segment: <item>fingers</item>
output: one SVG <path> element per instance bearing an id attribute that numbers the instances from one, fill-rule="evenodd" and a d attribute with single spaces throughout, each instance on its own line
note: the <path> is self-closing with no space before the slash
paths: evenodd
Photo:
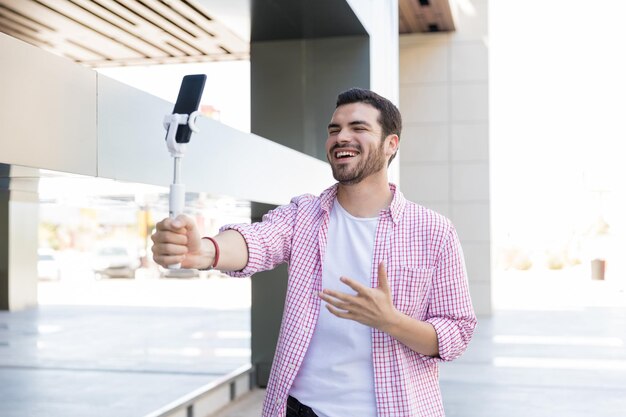
<path id="1" fill-rule="evenodd" d="M 183 233 L 182 229 L 195 230 L 197 227 L 194 220 L 187 215 L 181 214 L 174 219 L 166 218 L 156 224 L 157 231 L 174 231 L 179 233 Z"/>
<path id="2" fill-rule="evenodd" d="M 188 250 L 186 246 L 182 245 L 175 244 L 169 243 L 163 243 L 161 244 L 153 245 L 153 250 L 156 246 L 156 252 L 160 255 L 171 255 L 176 256 L 183 255 L 187 254 Z"/>
<path id="3" fill-rule="evenodd" d="M 161 255 L 153 254 L 153 260 L 158 264 L 164 267 L 168 267 L 168 266 L 177 264 L 182 263 L 185 258 L 185 256 L 179 256 Z"/>
<path id="4" fill-rule="evenodd" d="M 324 289 L 322 293 L 320 293 L 320 297 L 324 299 L 329 298 L 329 296 L 342 301 L 345 302 L 354 302 L 356 299 L 356 297 L 352 295 L 341 292 L 328 289 Z"/>
<path id="5" fill-rule="evenodd" d="M 384 262 L 380 262 L 378 268 L 378 287 L 385 291 L 389 291 L 389 284 L 388 280 L 385 266 Z"/>
<path id="6" fill-rule="evenodd" d="M 188 232 L 198 230 L 195 222 L 189 216 L 181 215 L 173 219 L 167 218 L 157 223 L 156 228 L 157 231 L 150 237 L 154 243 L 152 247 L 153 257 L 154 261 L 163 266 L 168 266 L 174 264 L 181 263 L 184 259 L 189 250 L 189 243 L 190 235 L 194 236 Z"/>
<path id="7" fill-rule="evenodd" d="M 182 261 L 188 252 L 187 246 L 179 244 L 167 243 L 155 243 L 152 247 L 153 257 L 154 261 L 161 265 L 165 266 L 178 263 Z"/>
<path id="8" fill-rule="evenodd" d="M 326 308 L 334 315 L 338 317 L 346 319 L 350 319 L 351 317 L 350 313 L 346 311 L 338 310 L 340 309 L 335 308 L 329 304 L 326 304 Z"/>
<path id="9" fill-rule="evenodd" d="M 319 293 L 320 298 L 327 303 L 343 310 L 348 310 L 352 304 L 351 302 L 354 297 L 348 295 L 343 293 L 338 293 L 333 291 L 327 290 L 323 290 L 325 291 Z"/>
<path id="10" fill-rule="evenodd" d="M 187 245 L 188 241 L 187 235 L 183 233 L 177 233 L 169 231 L 158 231 L 151 236 L 151 240 L 156 244 L 165 244 L 169 243 L 177 245 Z"/>
<path id="11" fill-rule="evenodd" d="M 351 279 L 347 277 L 340 277 L 340 281 L 347 285 L 355 291 L 360 294 L 362 293 L 366 293 L 369 288 L 363 285 L 358 282 Z"/>
<path id="12" fill-rule="evenodd" d="M 188 233 L 193 233 L 197 232 L 198 227 L 194 219 L 184 214 L 180 214 L 172 222 L 172 226 L 181 229 L 185 228 Z"/>

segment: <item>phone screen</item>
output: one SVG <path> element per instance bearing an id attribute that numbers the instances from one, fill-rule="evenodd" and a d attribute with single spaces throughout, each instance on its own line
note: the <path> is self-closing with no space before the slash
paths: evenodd
<path id="1" fill-rule="evenodd" d="M 197 75 L 190 75 L 184 76 L 182 82 L 176 102 L 173 111 L 176 114 L 190 114 L 198 109 L 207 77 L 203 74 L 199 74 Z M 181 143 L 189 143 L 192 132 L 186 123 L 185 125 L 179 125 L 176 135 L 176 142 Z"/>

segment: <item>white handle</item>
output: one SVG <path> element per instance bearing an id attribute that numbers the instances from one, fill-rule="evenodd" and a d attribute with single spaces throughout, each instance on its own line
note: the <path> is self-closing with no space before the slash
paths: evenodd
<path id="1" fill-rule="evenodd" d="M 185 197 L 185 189 L 184 184 L 170 184 L 169 203 L 169 217 L 173 219 L 175 218 L 184 211 Z M 178 263 L 177 264 L 169 265 L 168 268 L 171 269 L 180 269 L 182 264 Z"/>

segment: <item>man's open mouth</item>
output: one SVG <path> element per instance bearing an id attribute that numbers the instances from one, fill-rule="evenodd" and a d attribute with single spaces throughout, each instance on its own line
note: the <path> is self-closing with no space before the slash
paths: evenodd
<path id="1" fill-rule="evenodd" d="M 350 151 L 342 150 L 340 151 L 336 151 L 335 154 L 335 158 L 338 159 L 345 159 L 354 157 L 358 155 L 360 153 L 356 151 Z"/>

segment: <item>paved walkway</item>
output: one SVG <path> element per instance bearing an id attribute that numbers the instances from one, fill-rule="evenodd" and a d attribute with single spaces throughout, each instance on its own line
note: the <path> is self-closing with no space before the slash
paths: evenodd
<path id="1" fill-rule="evenodd" d="M 122 307 L 41 306 L 37 309 L 12 313 L 0 312 L 0 417 L 97 417 L 101 416 L 140 417 L 161 407 L 250 361 L 249 309 L 224 310 L 172 308 Z"/>
<path id="2" fill-rule="evenodd" d="M 194 300 L 215 307 L 228 292 L 222 279 L 179 284 L 193 287 L 192 296 L 177 290 L 175 282 L 161 282 L 147 287 L 140 281 L 128 283 L 132 294 L 126 294 L 121 282 L 107 282 L 81 289 L 83 295 L 110 294 L 111 299 L 137 299 L 146 294 L 171 303 L 168 308 L 150 307 L 151 299 L 140 306 L 105 306 L 105 300 L 98 306 L 43 305 L 36 309 L 16 313 L 0 312 L 0 417 L 97 417 L 101 416 L 140 417 L 250 361 L 249 308 L 227 308 L 227 301 L 219 309 L 174 307 Z M 441 366 L 440 379 L 448 417 L 589 417 L 626 417 L 626 296 L 622 282 L 591 282 L 569 276 L 540 277 L 530 283 L 527 275 L 511 281 L 506 293 L 499 289 L 499 310 L 491 317 L 482 317 L 470 348 L 461 359 Z M 260 414 L 263 391 L 257 391 L 219 413 L 216 417 L 252 417 Z M 241 288 L 231 294 L 234 301 L 241 299 Z"/>
<path id="3" fill-rule="evenodd" d="M 481 318 L 473 341 L 465 355 L 457 361 L 441 365 L 440 381 L 447 417 L 626 417 L 626 308 L 586 308 L 563 311 L 501 311 L 488 318 Z M 215 417 L 251 417 L 260 415 L 264 391 L 256 391 L 218 413 Z"/>
<path id="4" fill-rule="evenodd" d="M 448 417 L 552 417 L 556 416 L 579 417 L 611 417 L 626 416 L 626 309 L 587 308 L 567 311 L 502 311 L 481 320 L 475 338 L 464 356 L 459 360 L 441 367 L 441 384 Z"/>

